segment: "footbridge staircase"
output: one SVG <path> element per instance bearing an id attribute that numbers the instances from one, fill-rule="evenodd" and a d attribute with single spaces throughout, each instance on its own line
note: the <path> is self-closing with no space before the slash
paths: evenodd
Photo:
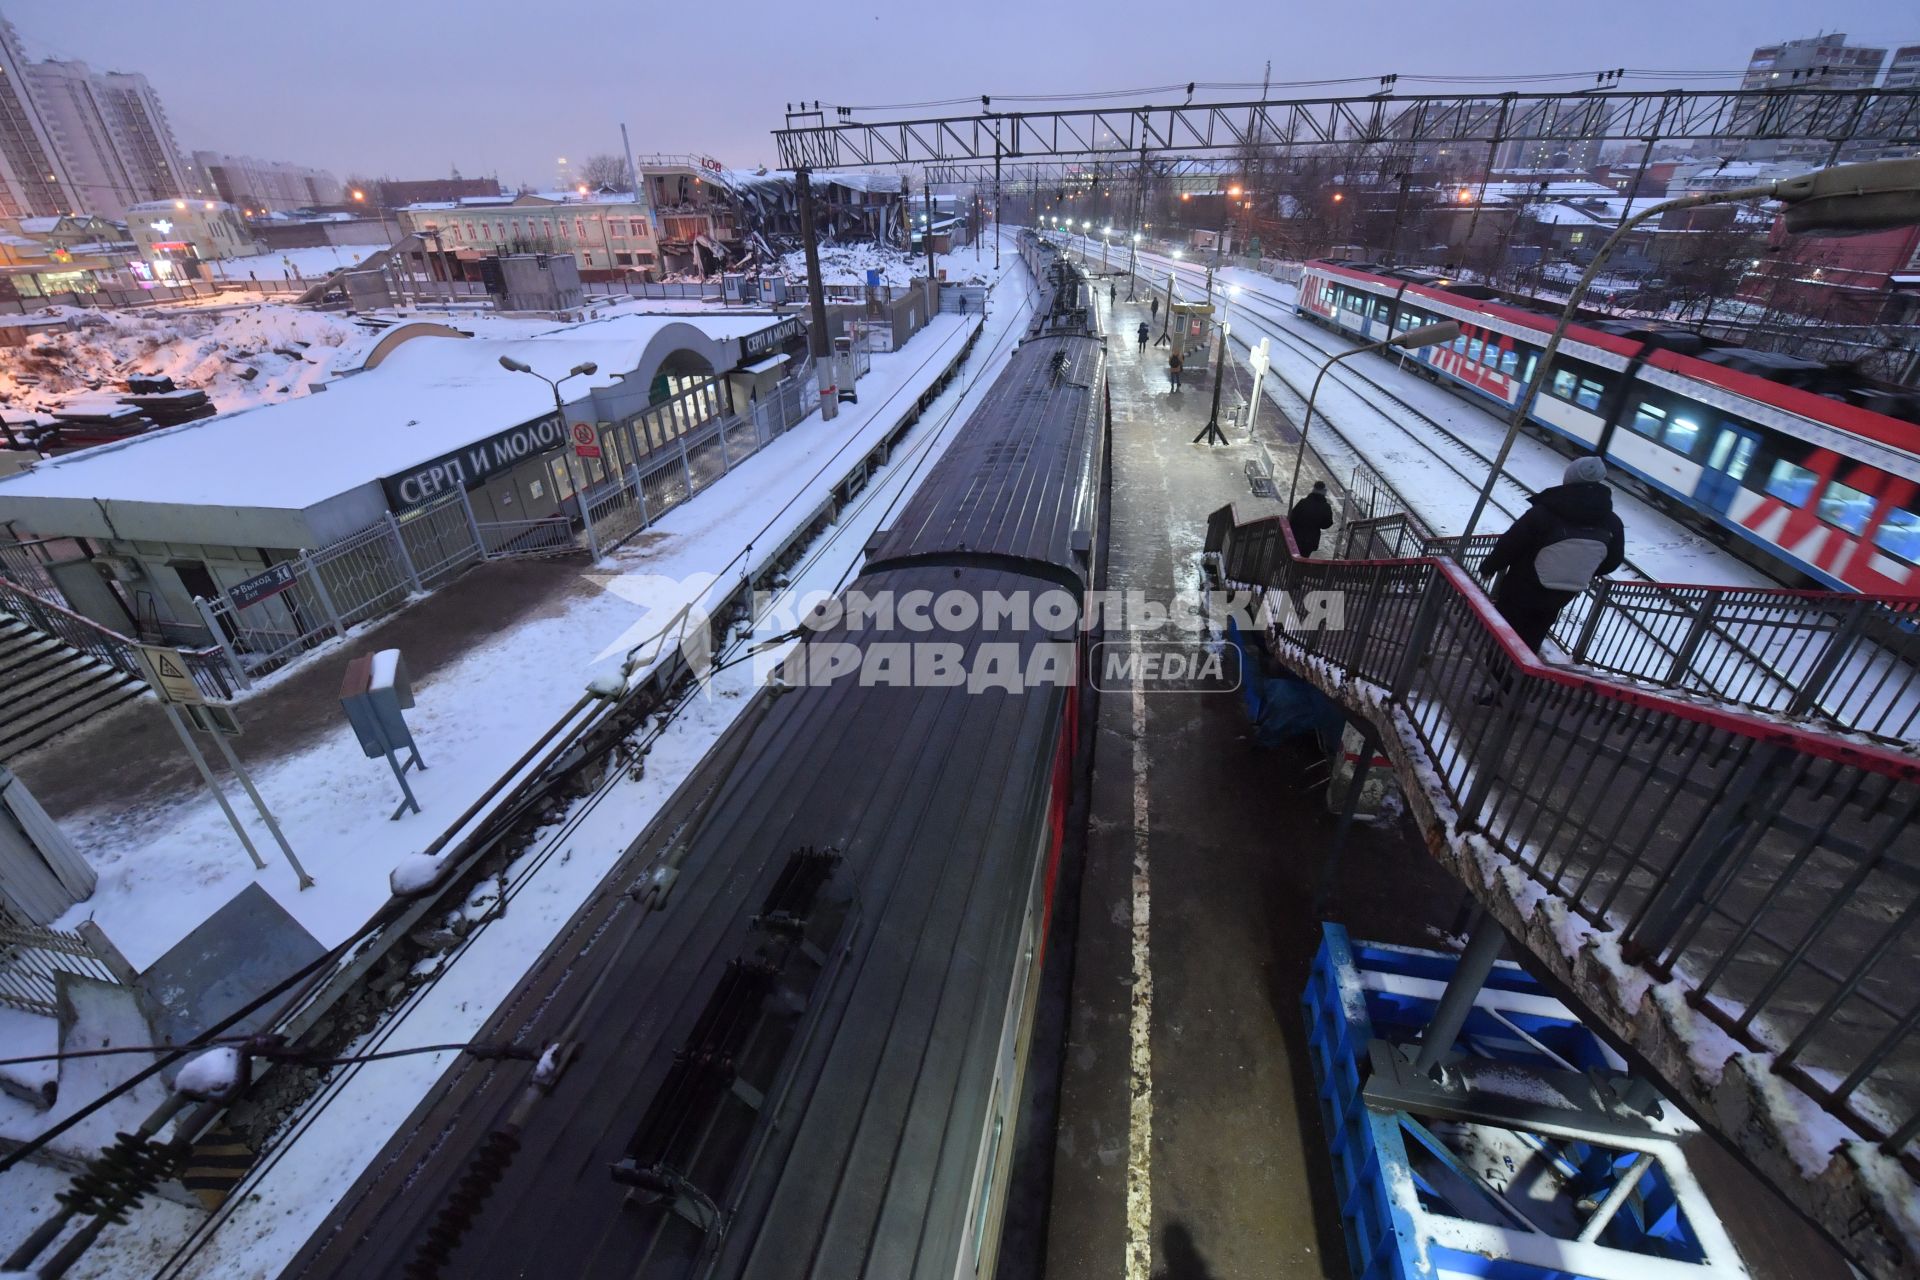
<path id="1" fill-rule="evenodd" d="M 1536 658 L 1503 623 L 1471 569 L 1479 552 L 1392 520 L 1355 522 L 1338 559 L 1301 558 L 1281 517 L 1243 518 L 1229 505 L 1209 517 L 1205 562 L 1217 587 L 1252 593 L 1271 658 L 1333 699 L 1368 740 L 1358 759 L 1390 759 L 1431 852 L 1475 895 L 1488 931 L 1500 931 L 1582 1007 L 1595 1026 L 1661 1079 L 1669 1096 L 1723 1137 L 1872 1276 L 1920 1274 L 1920 756 L 1914 752 L 1917 601 L 1812 593 L 1613 582 L 1570 606 L 1555 633 L 1555 662 Z M 1460 966 L 1485 972 L 1501 946 L 1475 935 Z M 1334 609 L 1299 607 L 1310 592 L 1333 593 Z"/>

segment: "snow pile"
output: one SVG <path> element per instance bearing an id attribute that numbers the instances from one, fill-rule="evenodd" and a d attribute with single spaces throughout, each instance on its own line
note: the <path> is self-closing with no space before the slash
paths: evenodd
<path id="1" fill-rule="evenodd" d="M 926 276 L 926 254 L 909 254 L 897 248 L 871 243 L 822 246 L 819 257 L 824 285 L 865 285 L 869 270 L 879 270 L 881 283 L 899 287 Z M 970 246 L 951 253 L 935 255 L 935 270 L 945 270 L 948 283 L 986 285 L 993 272 L 990 237 L 979 254 Z M 805 253 L 796 250 L 780 257 L 780 269 L 788 278 L 796 281 L 806 279 Z M 1010 242 L 1002 256 L 1013 253 Z"/>
<path id="2" fill-rule="evenodd" d="M 239 1050 L 229 1045 L 207 1050 L 188 1060 L 180 1069 L 174 1081 L 175 1092 L 187 1097 L 202 1100 L 222 1101 L 235 1092 L 243 1081 L 243 1059 Z"/>
<path id="3" fill-rule="evenodd" d="M 42 335 L 20 348 L 0 348 L 0 398 L 16 410 L 48 412 L 91 392 L 121 394 L 128 376 L 166 376 L 181 386 L 203 390 L 223 413 L 300 394 L 360 364 L 378 335 L 345 317 L 275 304 L 255 304 L 227 311 L 157 309 L 134 311 L 57 308 L 48 313 L 75 321 L 74 331 Z"/>

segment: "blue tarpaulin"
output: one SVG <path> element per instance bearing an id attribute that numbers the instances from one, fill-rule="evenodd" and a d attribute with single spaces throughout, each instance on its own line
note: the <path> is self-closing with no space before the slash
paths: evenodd
<path id="1" fill-rule="evenodd" d="M 1294 736 L 1315 735 L 1322 749 L 1331 750 L 1338 742 L 1345 718 L 1337 704 L 1307 682 L 1282 671 L 1269 672 L 1263 638 L 1244 636 L 1230 617 L 1227 622 L 1227 638 L 1237 652 L 1241 674 L 1241 692 L 1258 747 L 1274 747 Z"/>

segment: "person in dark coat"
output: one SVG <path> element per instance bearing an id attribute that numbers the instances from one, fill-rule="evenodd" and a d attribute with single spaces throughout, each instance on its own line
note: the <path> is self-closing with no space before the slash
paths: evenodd
<path id="1" fill-rule="evenodd" d="M 1322 532 L 1333 525 L 1334 517 L 1325 482 L 1315 481 L 1310 492 L 1299 500 L 1288 513 L 1288 520 L 1298 551 L 1305 556 L 1316 555 Z"/>
<path id="2" fill-rule="evenodd" d="M 1137 336 L 1139 351 L 1144 354 L 1150 338 L 1149 326 L 1147 322 L 1140 322 L 1137 329 Z"/>
<path id="3" fill-rule="evenodd" d="M 1169 370 L 1171 389 L 1176 391 L 1181 388 L 1181 380 L 1184 367 L 1183 357 L 1176 351 L 1170 356 L 1169 365 Z"/>
<path id="4" fill-rule="evenodd" d="M 1159 298 L 1156 296 L 1150 300 L 1150 317 L 1157 321 L 1157 315 L 1160 303 Z"/>
<path id="5" fill-rule="evenodd" d="M 1561 610 L 1595 578 L 1618 568 L 1624 562 L 1624 529 L 1613 509 L 1604 463 L 1598 456 L 1585 456 L 1572 461 L 1563 472 L 1563 483 L 1534 495 L 1530 508 L 1498 540 L 1479 566 L 1482 575 L 1500 575 L 1493 594 L 1496 607 L 1522 640 L 1537 653 Z"/>

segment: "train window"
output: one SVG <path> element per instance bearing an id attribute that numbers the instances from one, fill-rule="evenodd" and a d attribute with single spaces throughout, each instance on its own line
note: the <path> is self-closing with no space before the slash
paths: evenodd
<path id="1" fill-rule="evenodd" d="M 1506 375 L 1511 376 L 1516 373 L 1518 365 L 1518 352 L 1510 347 L 1502 350 L 1500 357 L 1500 367 Z"/>
<path id="2" fill-rule="evenodd" d="M 1674 417 L 1667 423 L 1662 436 L 1662 442 L 1669 447 L 1683 454 L 1691 454 L 1700 437 L 1700 426 L 1690 418 Z"/>
<path id="3" fill-rule="evenodd" d="M 1644 403 L 1637 408 L 1631 423 L 1633 430 L 1647 437 L 1657 439 L 1665 425 L 1667 415 L 1665 410 L 1655 405 Z"/>
<path id="4" fill-rule="evenodd" d="M 1578 380 L 1576 376 L 1570 371 L 1562 369 L 1554 371 L 1552 383 L 1551 393 L 1558 398 L 1571 401 L 1574 397 Z"/>
<path id="5" fill-rule="evenodd" d="M 1482 351 L 1482 339 L 1475 337 L 1469 340 L 1466 353 L 1468 361 L 1476 364 L 1480 362 Z"/>
<path id="6" fill-rule="evenodd" d="M 1459 353 L 1464 353 L 1466 349 L 1468 339 L 1464 333 L 1454 339 L 1452 344 L 1453 350 Z"/>
<path id="7" fill-rule="evenodd" d="M 1820 478 L 1813 472 L 1784 460 L 1775 461 L 1765 485 L 1765 492 L 1795 507 L 1804 506 Z"/>
<path id="8" fill-rule="evenodd" d="M 1864 532 L 1877 500 L 1873 497 L 1838 482 L 1830 482 L 1819 500 L 1817 509 L 1819 517 L 1856 535 Z"/>
<path id="9" fill-rule="evenodd" d="M 1598 382 L 1588 379 L 1581 379 L 1574 397 L 1575 402 L 1586 409 L 1597 410 L 1604 390 Z"/>
<path id="10" fill-rule="evenodd" d="M 1874 536 L 1874 543 L 1881 549 L 1907 562 L 1920 562 L 1920 513 L 1903 509 L 1896 509 L 1890 512 Z"/>
<path id="11" fill-rule="evenodd" d="M 1537 354 L 1529 352 L 1524 372 L 1521 376 L 1521 380 L 1530 384 L 1534 376 L 1537 362 Z"/>

